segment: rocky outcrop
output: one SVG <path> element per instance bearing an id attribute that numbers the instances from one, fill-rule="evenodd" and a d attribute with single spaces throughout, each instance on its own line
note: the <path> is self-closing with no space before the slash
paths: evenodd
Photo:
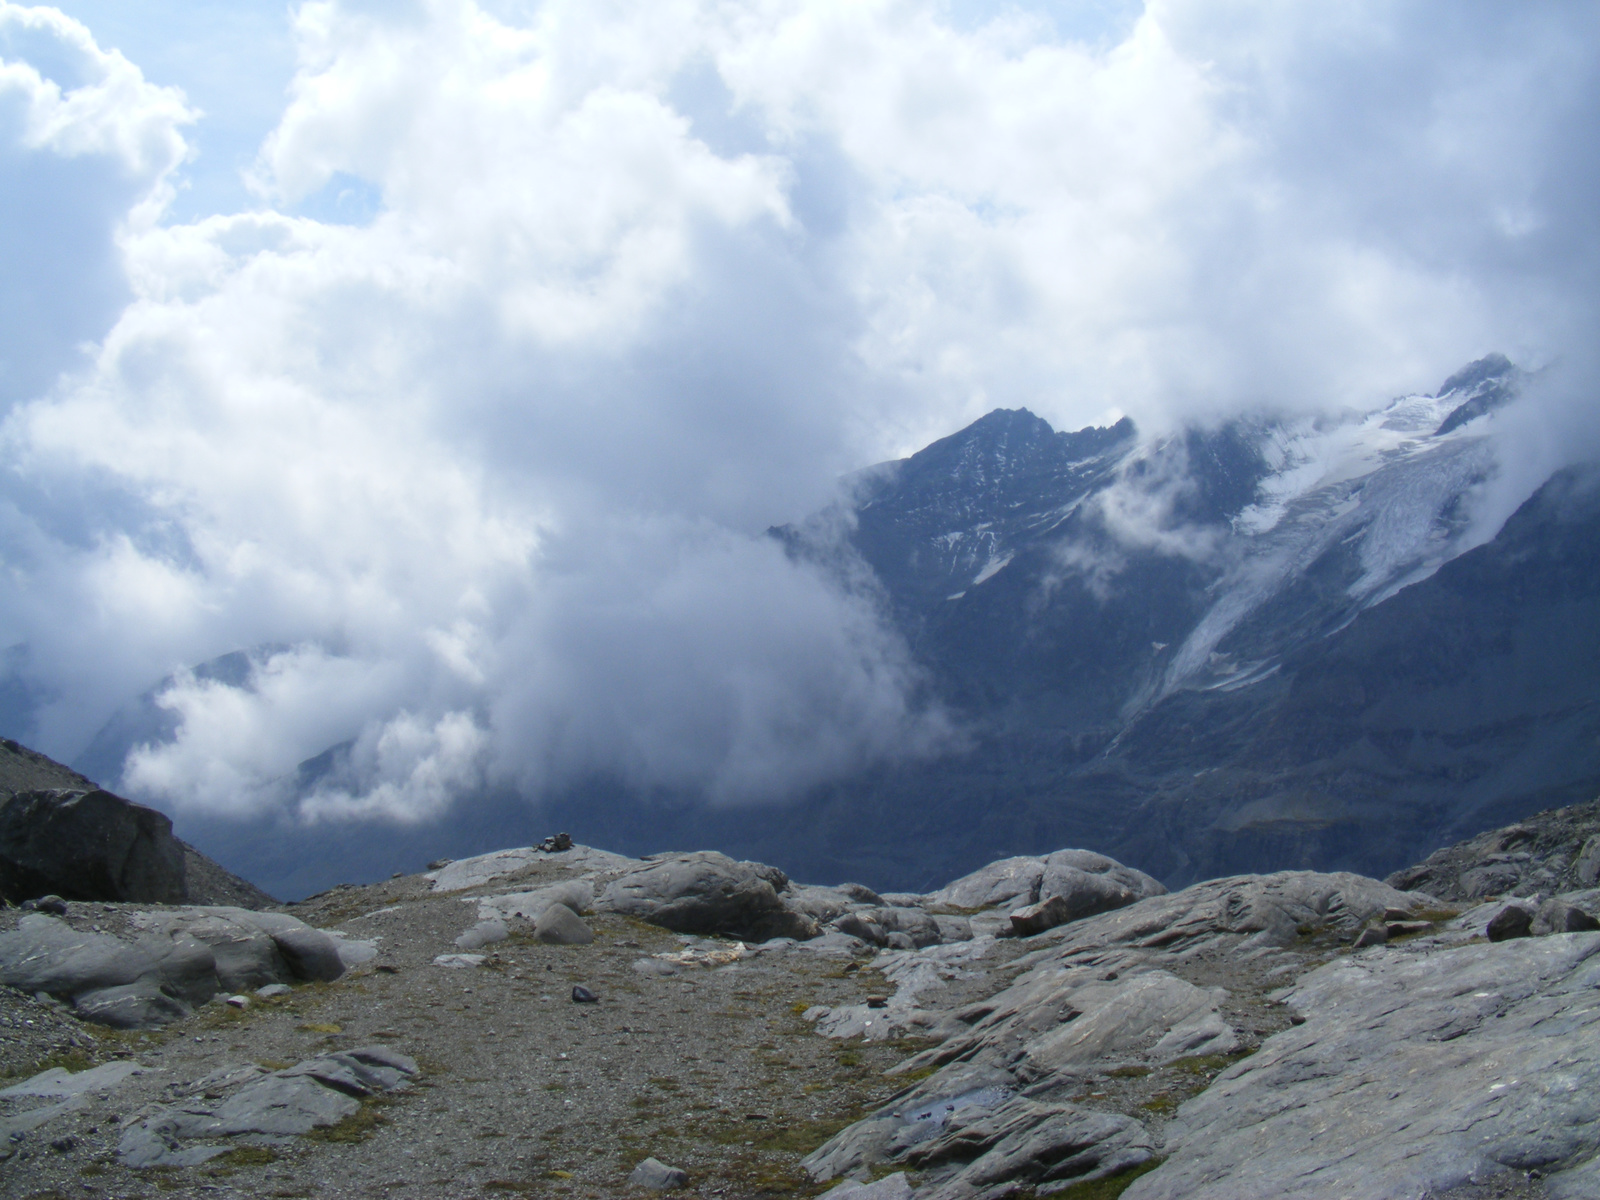
<path id="1" fill-rule="evenodd" d="M 1600 934 L 1590 933 L 1414 953 L 1379 951 L 1337 961 L 1306 975 L 1284 997 L 1304 1022 L 1277 1035 L 1182 1107 L 1168 1134 L 1166 1161 L 1126 1190 L 1123 1200 L 1271 1200 L 1290 1195 L 1310 1200 L 1363 1196 L 1422 1196 L 1531 1170 L 1544 1173 L 1547 1196 L 1576 1198 L 1600 1195 L 1600 1055 L 1600 1009 L 1593 1000 L 1600 983 Z"/>
<path id="2" fill-rule="evenodd" d="M 60 917 L 38 913 L 24 915 L 13 930 L 0 934 L 0 983 L 31 993 L 43 993 L 69 1004 L 83 1019 L 119 1028 L 153 1028 L 181 1019 L 220 992 L 241 992 L 280 982 L 338 979 L 346 969 L 346 957 L 357 962 L 368 955 L 363 946 L 344 943 L 287 915 L 232 908 L 191 907 L 132 913 L 126 936 L 80 929 Z"/>
<path id="3" fill-rule="evenodd" d="M 982 1001 L 922 1022 L 944 1041 L 902 1063 L 894 1073 L 925 1076 L 892 1104 L 842 1132 L 805 1161 L 814 1178 L 827 1179 L 891 1165 L 921 1170 L 918 1196 L 967 1200 L 1005 1182 L 1028 1183 L 1043 1191 L 1113 1173 L 1148 1161 L 1156 1146 L 1150 1129 L 1132 1115 L 1108 1113 L 1079 1103 L 1090 1081 L 1109 1072 L 1136 1078 L 1178 1062 L 1226 1057 L 1253 1048 L 1257 1029 L 1238 1027 L 1223 1016 L 1228 990 L 1192 980 L 1209 974 L 1260 992 L 1275 975 L 1304 969 L 1307 943 L 1348 943 L 1370 920 L 1423 908 L 1433 901 L 1356 875 L 1288 872 L 1213 881 L 1066 924 L 1038 936 L 1039 947 L 1017 962 L 1024 970 L 1010 985 Z M 1024 896 L 1032 867 L 1013 859 L 980 874 L 964 897 Z M 837 1035 L 854 1030 L 833 1012 L 816 1016 L 819 1030 Z M 906 955 L 894 972 L 912 980 L 916 955 Z"/>
<path id="4" fill-rule="evenodd" d="M 1448 901 L 1474 901 L 1490 896 L 1545 896 L 1600 886 L 1600 799 L 1587 803 L 1541 812 L 1508 826 L 1486 832 L 1469 840 L 1435 852 L 1421 864 L 1393 873 L 1388 881 L 1400 888 L 1423 890 Z"/>
<path id="5" fill-rule="evenodd" d="M 665 856 L 645 862 L 610 882 L 596 905 L 600 909 L 638 918 L 682 933 L 721 934 L 759 941 L 782 936 L 802 938 L 815 937 L 819 929 L 813 920 L 786 907 L 780 895 L 790 884 L 782 871 L 764 864 L 737 861 L 714 851 Z"/>
<path id="6" fill-rule="evenodd" d="M 171 821 L 161 813 L 100 790 L 45 789 L 15 793 L 0 804 L 0 895 L 12 903 L 53 893 L 69 899 L 177 903 L 187 900 L 184 848 L 172 834 Z"/>

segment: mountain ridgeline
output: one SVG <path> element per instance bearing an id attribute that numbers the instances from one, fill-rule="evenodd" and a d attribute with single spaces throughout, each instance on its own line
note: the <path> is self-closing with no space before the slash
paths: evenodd
<path id="1" fill-rule="evenodd" d="M 319 827 L 314 845 L 277 822 L 190 824 L 186 836 L 263 885 L 286 896 L 566 828 L 585 841 L 639 854 L 669 845 L 709 846 L 819 880 L 854 878 L 888 890 L 922 890 L 994 859 L 1070 846 L 1092 847 L 1177 886 L 1223 874 L 1295 868 L 1385 874 L 1482 830 L 1600 793 L 1600 486 L 1593 471 L 1567 470 L 1550 479 L 1499 529 L 1481 527 L 1476 500 L 1497 469 L 1494 411 L 1515 399 L 1522 375 L 1506 358 L 1491 355 L 1454 375 L 1432 396 L 1405 396 L 1376 411 L 1298 422 L 1253 418 L 1151 438 L 1128 421 L 1065 433 L 1025 410 L 998 410 L 906 459 L 856 473 L 832 510 L 770 532 L 789 552 L 872 597 L 924 672 L 926 702 L 944 708 L 961 734 L 938 757 L 880 765 L 822 786 L 786 805 L 709 809 L 692 796 L 646 797 L 603 777 L 536 803 L 507 791 L 460 805 L 444 822 L 407 829 Z M 131 745 L 172 736 L 152 693 L 117 717 L 75 767 L 113 782 Z M 248 687 L 250 656 L 231 654 L 196 673 Z M 339 764 L 337 745 L 301 767 L 304 787 Z"/>
<path id="2" fill-rule="evenodd" d="M 1431 396 L 1405 396 L 1377 412 L 1300 426 L 1241 421 L 1146 442 L 1129 423 L 1062 434 L 1026 411 L 997 411 L 906 460 L 866 472 L 854 482 L 851 515 L 773 531 L 798 555 L 825 556 L 826 530 L 843 527 L 934 688 L 971 733 L 970 749 L 922 767 L 902 767 L 837 787 L 784 834 L 859 874 L 907 881 L 1044 845 L 1092 845 L 1177 885 L 1228 873 L 1299 867 L 1383 874 L 1448 843 L 1539 809 L 1589 798 L 1600 788 L 1600 499 L 1593 475 L 1569 470 L 1551 479 L 1498 531 L 1474 529 L 1473 499 L 1495 469 L 1490 413 L 1514 397 L 1520 373 L 1498 355 L 1470 365 Z"/>

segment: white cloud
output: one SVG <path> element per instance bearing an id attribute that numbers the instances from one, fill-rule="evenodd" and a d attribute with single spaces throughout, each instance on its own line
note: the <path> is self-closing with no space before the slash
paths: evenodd
<path id="1" fill-rule="evenodd" d="M 996 405 L 1025 405 L 1066 427 L 1124 410 L 1152 428 L 1260 404 L 1303 413 L 1435 384 L 1464 361 L 1497 347 L 1533 366 L 1565 356 L 1574 366 L 1525 440 L 1558 448 L 1508 459 L 1503 509 L 1581 439 L 1549 429 L 1588 428 L 1593 375 L 1575 351 L 1592 329 L 1597 181 L 1581 150 L 1595 115 L 1595 21 L 1576 7 L 1324 6 L 1160 1 L 1110 41 L 1081 46 L 1022 9 L 960 27 L 913 3 L 549 3 L 509 15 L 463 0 L 386 6 L 331 0 L 293 10 L 299 65 L 280 120 L 249 169 L 260 209 L 162 223 L 194 112 L 52 10 L 1 6 L 0 89 L 0 140 L 25 194 L 96 201 L 35 205 L 4 252 L 82 250 L 60 277 L 8 294 L 50 337 L 6 333 L 0 499 L 1 645 L 25 644 L 41 749 L 70 757 L 117 704 L 171 671 L 241 647 L 295 646 L 261 658 L 246 688 L 180 675 L 161 701 L 183 719 L 178 739 L 134 758 L 128 784 L 169 804 L 229 812 L 283 804 L 297 763 L 338 743 L 351 749 L 303 814 L 419 819 L 498 779 L 538 792 L 600 772 L 731 803 L 782 796 L 863 764 L 926 751 L 951 736 L 867 591 L 847 592 L 783 558 L 760 530 L 823 504 L 837 472 L 916 447 Z M 1171 497 L 1127 491 L 1125 529 L 1159 529 Z M 358 198 L 340 225 L 313 217 L 329 188 Z"/>

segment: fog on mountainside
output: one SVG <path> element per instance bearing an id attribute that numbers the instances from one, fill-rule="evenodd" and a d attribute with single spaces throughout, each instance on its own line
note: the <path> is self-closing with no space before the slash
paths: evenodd
<path id="1" fill-rule="evenodd" d="M 1600 790 L 1600 494 L 1582 469 L 1555 476 L 1500 529 L 1485 528 L 1480 497 L 1496 471 L 1495 424 L 1523 378 L 1509 361 L 1495 355 L 1465 367 L 1438 390 L 1337 420 L 1286 422 L 1256 417 L 1144 439 L 1130 422 L 1065 434 L 1024 410 L 996 411 L 907 459 L 855 474 L 838 506 L 771 533 L 793 557 L 876 599 L 956 733 L 939 754 L 831 778 L 785 804 L 713 805 L 689 789 L 642 788 L 601 772 L 542 797 L 502 785 L 415 829 L 327 824 L 308 832 L 284 817 L 188 822 L 190 834 L 224 861 L 292 896 L 352 874 L 369 878 L 431 858 L 535 839 L 556 826 L 630 854 L 703 844 L 781 865 L 801 878 L 860 878 L 882 888 L 921 888 L 992 858 L 1071 845 L 1093 846 L 1177 884 L 1228 872 L 1298 867 L 1384 873 L 1479 829 Z M 155 690 L 111 720 L 77 767 L 105 779 L 136 745 L 173 735 Z M 195 676 L 244 690 L 270 650 L 232 655 L 197 668 Z M 290 787 L 311 793 L 349 757 L 341 743 L 302 765 Z"/>

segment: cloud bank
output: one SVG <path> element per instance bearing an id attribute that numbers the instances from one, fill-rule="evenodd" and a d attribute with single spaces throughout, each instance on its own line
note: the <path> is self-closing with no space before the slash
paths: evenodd
<path id="1" fill-rule="evenodd" d="M 1077 42 L 1039 10 L 968 12 L 897 3 L 368 3 L 328 0 L 292 10 L 298 65 L 278 123 L 245 172 L 255 207 L 175 219 L 200 112 L 58 11 L 0 3 L 0 153 L 11 181 L 1 234 L 0 633 L 16 735 L 69 759 L 120 704 L 171 674 L 158 702 L 179 720 L 176 739 L 132 755 L 121 784 L 171 810 L 247 814 L 297 805 L 305 818 L 429 819 L 482 788 L 512 784 L 534 798 L 596 773 L 727 804 L 777 799 L 866 765 L 937 751 L 953 734 L 872 595 L 788 560 L 762 530 L 825 504 L 840 472 L 911 450 L 996 406 L 1026 406 L 1067 428 L 1126 412 L 1152 431 L 1252 408 L 1311 414 L 1429 388 L 1467 360 L 1498 349 L 1555 382 L 1524 406 L 1500 476 L 1504 508 L 1592 438 L 1598 187 L 1593 141 L 1600 18 L 1581 6 L 1184 3 L 1154 0 L 1112 35 Z M 238 648 L 254 649 L 252 678 L 238 687 L 184 669 Z M 308 794 L 292 785 L 298 764 L 336 746 L 339 763 Z"/>

